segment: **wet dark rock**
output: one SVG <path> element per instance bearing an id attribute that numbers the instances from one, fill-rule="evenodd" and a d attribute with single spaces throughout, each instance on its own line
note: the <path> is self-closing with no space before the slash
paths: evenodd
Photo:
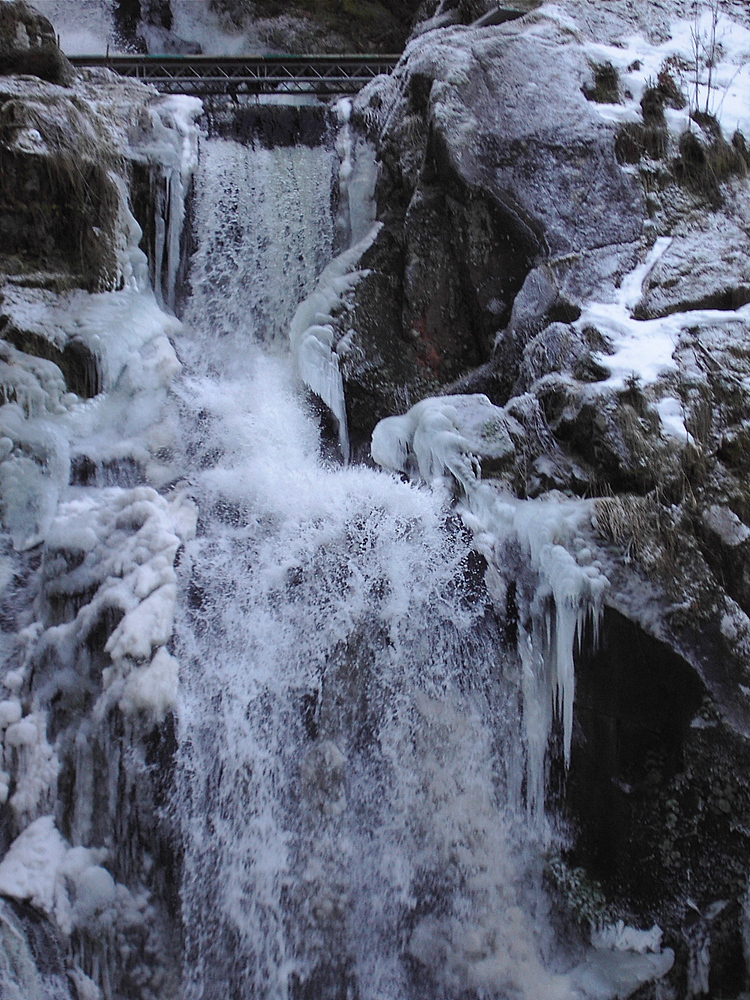
<path id="1" fill-rule="evenodd" d="M 750 855 L 750 783 L 747 779 L 750 745 L 723 720 L 688 662 L 612 610 L 606 610 L 599 651 L 582 656 L 577 669 L 576 727 L 566 801 L 578 834 L 571 861 L 580 864 L 604 886 L 610 898 L 617 898 L 626 918 L 673 928 L 667 943 L 677 946 L 678 961 L 669 979 L 684 996 L 686 965 L 702 942 L 710 950 L 710 996 L 731 996 L 745 984 L 741 939 L 742 913 L 736 900 L 743 896 Z"/>
<path id="2" fill-rule="evenodd" d="M 340 0 L 295 0 L 291 3 L 280 0 L 210 0 L 211 5 L 228 28 L 235 31 L 252 24 L 264 43 L 273 50 L 287 52 L 400 52 L 409 35 L 415 15 L 421 4 L 421 0 L 383 0 L 344 2 Z"/>
<path id="3" fill-rule="evenodd" d="M 54 362 L 60 370 L 64 378 L 67 391 L 74 393 L 82 398 L 91 398 L 101 392 L 102 384 L 100 362 L 85 343 L 79 340 L 72 339 L 61 349 L 40 334 L 33 331 L 19 329 L 5 316 L 0 315 L 0 324 L 7 320 L 1 331 L 3 338 L 19 350 L 27 354 Z"/>
<path id="4" fill-rule="evenodd" d="M 70 172 L 70 165 L 53 158 L 47 160 L 41 156 L 28 156 L 11 149 L 0 138 L 0 163 L 4 179 L 0 189 L 0 232 L 3 242 L 3 251 L 18 258 L 24 270 L 73 271 L 75 284 L 88 285 L 93 290 L 114 280 L 115 263 L 112 249 L 106 245 L 103 234 L 112 232 L 115 225 L 117 198 L 114 186 L 101 166 L 91 163 L 79 163 L 80 173 Z M 0 131 L 10 116 L 15 117 L 15 108 L 11 100 L 0 106 Z M 87 201 L 84 190 L 98 193 L 95 200 Z M 13 122 L 8 128 L 17 133 Z"/>
<path id="5" fill-rule="evenodd" d="M 332 128 L 331 112 L 327 107 L 319 105 L 307 105 L 297 106 L 287 105 L 237 104 L 212 102 L 207 109 L 206 120 L 209 135 L 234 140 L 247 145 L 258 144 L 265 148 L 287 147 L 300 144 L 314 148 L 323 144 Z"/>
<path id="6" fill-rule="evenodd" d="M 539 240 L 506 199 L 500 201 L 484 190 L 466 185 L 437 146 L 398 224 L 387 225 L 361 263 L 372 272 L 359 284 L 350 323 L 356 331 L 355 350 L 343 365 L 350 425 L 356 437 L 368 438 L 378 419 L 403 409 L 403 401 L 433 394 L 490 358 L 496 330 L 509 320 L 512 305 L 539 250 Z"/>
<path id="7" fill-rule="evenodd" d="M 96 291 L 115 287 L 118 280 L 117 253 L 120 195 L 112 174 L 123 171 L 117 152 L 100 140 L 96 110 L 76 93 L 39 80 L 19 82 L 17 76 L 0 77 L 0 229 L 3 271 L 39 286 L 38 272 L 65 274 L 70 284 Z"/>
<path id="8" fill-rule="evenodd" d="M 106 487 L 115 486 L 127 488 L 146 484 L 147 480 L 144 469 L 136 460 L 131 457 L 121 459 L 101 460 L 93 460 L 90 456 L 84 454 L 71 457 L 70 485 Z"/>

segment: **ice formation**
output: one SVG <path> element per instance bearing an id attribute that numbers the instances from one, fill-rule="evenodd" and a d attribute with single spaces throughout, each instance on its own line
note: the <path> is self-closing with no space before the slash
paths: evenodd
<path id="1" fill-rule="evenodd" d="M 336 139 L 336 149 L 341 161 L 338 174 L 339 212 L 339 227 L 343 237 L 350 246 L 356 244 L 368 234 L 376 220 L 375 188 L 377 177 L 377 164 L 375 150 L 370 143 L 354 130 L 351 123 L 352 101 L 347 98 L 339 101 L 336 106 L 339 128 Z"/>
<path id="2" fill-rule="evenodd" d="M 28 826 L 13 843 L 0 864 L 0 893 L 13 899 L 30 902 L 56 924 L 64 938 L 68 938 L 77 928 L 89 928 L 98 924 L 99 933 L 104 933 L 118 921 L 118 912 L 138 907 L 125 886 L 116 883 L 109 871 L 102 864 L 109 852 L 103 848 L 71 847 L 58 831 L 52 816 L 42 816 Z"/>
<path id="3" fill-rule="evenodd" d="M 145 711 L 158 718 L 176 707 L 176 664 L 164 648 L 171 638 L 176 597 L 176 578 L 173 565 L 177 549 L 195 533 L 195 509 L 181 494 L 169 502 L 148 486 L 127 490 L 114 487 L 90 492 L 61 505 L 46 537 L 43 568 L 43 597 L 49 619 L 62 621 L 41 633 L 38 652 L 55 649 L 63 663 L 74 661 L 77 651 L 106 614 L 120 619 L 104 646 L 112 664 L 103 670 L 100 712 L 115 702 L 126 712 Z"/>
<path id="4" fill-rule="evenodd" d="M 185 219 L 186 196 L 198 161 L 198 133 L 194 123 L 203 110 L 201 100 L 181 95 L 169 95 L 149 105 L 149 126 L 146 140 L 138 145 L 138 155 L 154 169 L 156 238 L 153 266 L 155 278 L 154 283 L 157 299 L 174 311 L 177 274 L 180 262 L 181 242 Z"/>
<path id="5" fill-rule="evenodd" d="M 283 997 L 292 975 L 307 976 L 341 952 L 356 970 L 363 998 L 409 995 L 403 949 L 437 988 L 513 993 L 524 999 L 607 1000 L 665 972 L 672 960 L 654 932 L 604 931 L 578 967 L 554 974 L 545 967 L 538 938 L 548 932 L 537 860 L 538 835 L 519 809 L 523 780 L 513 665 L 499 661 L 497 639 L 461 583 L 472 546 L 450 523 L 453 481 L 463 490 L 462 513 L 490 567 L 487 584 L 499 605 L 517 572 L 528 808 L 533 820 L 543 811 L 545 755 L 555 714 L 561 719 L 569 756 L 574 688 L 573 653 L 588 614 L 595 620 L 606 583 L 584 538 L 587 504 L 514 500 L 480 478 L 481 463 L 511 464 L 526 432 L 515 418 L 480 395 L 428 400 L 377 428 L 372 453 L 386 468 L 417 473 L 436 486 L 432 491 L 367 468 L 328 468 L 320 461 L 317 429 L 302 405 L 282 340 L 288 332 L 295 370 L 338 419 L 342 452 L 349 446 L 333 316 L 360 275 L 358 262 L 378 232 L 372 221 L 373 163 L 354 149 L 343 104 L 338 149 L 262 150 L 206 138 L 197 169 L 197 236 L 185 328 L 160 306 L 173 304 L 185 189 L 195 162 L 194 103 L 164 100 L 149 109 L 134 155 L 153 166 L 165 196 L 158 210 L 156 275 L 166 279 L 158 294 L 149 290 L 139 230 L 123 196 L 119 292 L 19 295 L 7 304 L 19 326 L 62 348 L 76 338 L 88 351 L 100 381 L 90 400 L 68 394 L 53 368 L 7 354 L 0 471 L 19 487 L 3 515 L 19 552 L 43 542 L 39 598 L 6 655 L 0 716 L 4 750 L 0 795 L 10 796 L 17 836 L 0 867 L 0 892 L 39 907 L 70 940 L 79 997 L 109 996 L 113 963 L 138 953 L 123 931 L 151 921 L 147 894 L 127 889 L 111 856 L 93 836 L 95 801 L 130 801 L 135 736 L 180 707 L 176 811 L 184 853 L 181 901 L 186 947 L 184 997 L 247 990 Z M 65 839 L 50 813 L 59 760 L 43 704 L 72 691 L 91 707 L 91 717 L 72 739 L 77 789 Z M 336 171 L 347 192 L 346 251 L 335 258 L 330 182 Z M 113 759 L 98 800 L 92 733 Z M 70 473 L 87 461 L 98 472 L 71 486 Z M 116 861 L 127 871 L 130 842 Z M 101 482 L 108 466 L 121 481 Z"/>
<path id="6" fill-rule="evenodd" d="M 71 455 L 83 450 L 93 462 L 121 461 L 127 457 L 146 467 L 146 473 L 155 482 L 171 475 L 161 471 L 152 457 L 168 444 L 169 424 L 164 418 L 166 387 L 180 368 L 170 342 L 180 324 L 161 310 L 149 283 L 147 259 L 138 246 L 142 233 L 130 210 L 123 182 L 115 177 L 121 197 L 119 267 L 122 289 L 93 294 L 81 290 L 62 294 L 8 285 L 4 291 L 3 310 L 14 327 L 32 333 L 62 352 L 69 345 L 80 345 L 90 359 L 93 400 L 87 401 L 66 390 L 58 366 L 3 345 L 0 366 L 0 458 L 0 482 L 4 496 L 3 522 L 19 550 L 30 548 L 42 541 L 69 479 Z M 130 151 L 133 158 L 171 170 L 168 209 L 167 298 L 173 299 L 186 187 L 195 164 L 196 130 L 193 121 L 201 103 L 189 98 L 157 99 L 148 109 L 149 128 L 142 130 Z M 108 129 L 115 128 L 100 108 L 99 112 Z"/>
<path id="7" fill-rule="evenodd" d="M 51 292 L 33 282 L 5 283 L 2 307 L 8 329 L 20 331 L 52 358 L 76 358 L 77 393 L 69 390 L 61 366 L 0 342 L 0 516 L 16 551 L 3 554 L 2 583 L 15 597 L 16 633 L 3 632 L 0 650 L 2 697 L 0 704 L 0 799 L 8 804 L 8 833 L 16 837 L 0 866 L 0 892 L 42 910 L 54 923 L 67 944 L 77 996 L 98 1000 L 113 993 L 109 979 L 134 951 L 130 938 L 153 934 L 154 918 L 144 889 L 133 894 L 101 864 L 111 857 L 91 832 L 101 828 L 101 802 L 111 811 L 117 802 L 119 754 L 129 755 L 129 781 L 137 781 L 138 737 L 178 707 L 178 664 L 170 652 L 176 599 L 175 559 L 178 548 L 194 534 L 196 511 L 183 490 L 156 492 L 175 476 L 170 461 L 177 423 L 169 402 L 169 388 L 180 368 L 172 342 L 182 324 L 165 311 L 150 284 L 147 258 L 138 245 L 143 235 L 131 211 L 125 176 L 111 173 L 118 199 L 116 290 Z M 136 160 L 169 181 L 164 211 L 165 300 L 172 302 L 187 188 L 196 158 L 198 101 L 158 98 L 144 88 L 123 84 L 124 96 L 106 78 L 100 87 L 84 81 L 70 102 L 103 143 L 111 142 L 114 165 Z M 64 840 L 51 816 L 71 753 L 75 759 L 75 791 Z M 62 994 L 30 979 L 17 963 L 2 987 L 27 1000 Z M 110 863 L 139 887 L 144 873 L 118 857 Z M 3 911 L 0 917 L 3 939 L 26 940 Z M 127 738 L 114 739 L 113 717 L 126 721 Z M 94 759 L 102 744 L 108 749 L 105 775 Z M 28 565 L 35 566 L 36 591 L 28 589 Z M 153 969 L 136 973 L 147 983 Z M 125 815 L 118 823 L 139 822 Z"/>
<path id="8" fill-rule="evenodd" d="M 322 273 L 315 289 L 297 308 L 290 326 L 290 344 L 300 377 L 305 384 L 326 404 L 337 420 L 340 446 L 345 459 L 349 459 L 349 445 L 343 384 L 334 343 L 335 335 L 332 312 L 340 306 L 344 297 L 367 272 L 355 268 L 364 252 L 371 246 L 382 225 L 376 222 L 360 240 L 333 260 Z"/>
<path id="9" fill-rule="evenodd" d="M 362 140 L 354 141 L 350 122 L 352 102 L 343 99 L 336 105 L 339 124 L 336 147 L 340 159 L 339 176 L 340 209 L 338 222 L 339 234 L 349 246 L 324 268 L 313 291 L 297 307 L 289 328 L 290 345 L 300 378 L 326 405 L 336 419 L 340 446 L 345 461 L 349 460 L 349 445 L 344 390 L 339 364 L 339 349 L 345 349 L 344 340 L 337 337 L 334 314 L 341 308 L 347 295 L 367 272 L 357 268 L 360 258 L 370 247 L 383 225 L 374 221 L 374 191 L 376 171 L 373 149 Z"/>
<path id="10" fill-rule="evenodd" d="M 591 621 L 594 641 L 607 581 L 580 536 L 591 516 L 590 504 L 556 498 L 522 502 L 480 478 L 482 458 L 511 458 L 515 450 L 511 436 L 524 434 L 516 420 L 481 394 L 470 396 L 449 396 L 424 399 L 403 416 L 386 418 L 377 425 L 372 435 L 372 457 L 382 467 L 404 472 L 413 471 L 430 483 L 448 475 L 457 481 L 464 494 L 463 518 L 476 535 L 475 545 L 488 560 L 499 594 L 510 569 L 508 549 L 519 546 L 536 581 L 527 595 L 519 586 L 519 597 L 527 602 L 519 618 L 518 647 L 522 665 L 525 734 L 528 764 L 528 806 L 535 817 L 543 814 L 545 778 L 545 758 L 555 716 L 562 720 L 565 762 L 570 758 L 575 682 L 574 651 Z"/>

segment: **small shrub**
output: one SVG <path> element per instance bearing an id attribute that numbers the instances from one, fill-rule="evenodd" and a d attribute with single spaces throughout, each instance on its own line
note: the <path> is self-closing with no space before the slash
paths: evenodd
<path id="1" fill-rule="evenodd" d="M 644 92 L 641 102 L 641 106 L 644 122 L 654 124 L 665 124 L 664 108 L 669 107 L 680 110 L 686 107 L 687 101 L 674 79 L 666 69 L 662 68 L 658 75 L 656 82 L 651 81 Z"/>
<path id="2" fill-rule="evenodd" d="M 746 176 L 749 163 L 736 143 L 730 144 L 723 138 L 719 124 L 714 117 L 704 112 L 693 112 L 691 118 L 701 126 L 701 135 L 691 130 L 682 133 L 679 144 L 680 157 L 675 164 L 675 172 L 679 180 L 694 192 L 705 197 L 714 205 L 721 204 L 720 183 L 732 176 Z"/>
<path id="3" fill-rule="evenodd" d="M 652 85 L 647 87 L 641 100 L 641 110 L 643 117 L 644 123 L 652 125 L 665 125 L 664 106 L 664 97 L 657 86 Z"/>
<path id="4" fill-rule="evenodd" d="M 677 110 L 681 110 L 685 108 L 687 104 L 687 100 L 677 84 L 674 78 L 666 68 L 662 68 L 658 75 L 657 82 L 657 89 L 662 97 L 663 105 Z"/>
<path id="5" fill-rule="evenodd" d="M 652 529 L 652 524 L 659 503 L 652 492 L 645 497 L 632 494 L 602 497 L 596 500 L 594 506 L 595 527 L 598 533 L 605 541 L 624 548 L 626 561 L 640 553 L 640 549 Z"/>
<path id="6" fill-rule="evenodd" d="M 665 125 L 651 122 L 651 124 L 627 123 L 620 129 L 615 139 L 615 155 L 620 164 L 636 164 L 644 157 L 656 160 L 664 159 L 667 152 L 667 133 Z"/>
<path id="7" fill-rule="evenodd" d="M 583 92 L 588 100 L 598 103 L 618 103 L 620 99 L 618 73 L 611 63 L 593 65 L 594 79 L 594 86 L 587 85 L 583 86 Z"/>
<path id="8" fill-rule="evenodd" d="M 745 162 L 746 166 L 750 167 L 750 150 L 744 135 L 738 128 L 735 132 L 732 138 L 732 147 L 738 152 Z"/>

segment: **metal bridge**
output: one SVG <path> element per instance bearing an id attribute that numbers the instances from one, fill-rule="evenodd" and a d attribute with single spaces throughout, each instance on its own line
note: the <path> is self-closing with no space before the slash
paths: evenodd
<path id="1" fill-rule="evenodd" d="M 399 54 L 321 55 L 214 56 L 202 55 L 135 55 L 71 56 L 69 61 L 76 67 L 106 67 L 125 77 L 134 78 L 153 85 L 163 93 L 192 95 L 197 97 L 311 93 L 321 95 L 354 94 L 377 75 L 390 73 L 400 58 Z"/>

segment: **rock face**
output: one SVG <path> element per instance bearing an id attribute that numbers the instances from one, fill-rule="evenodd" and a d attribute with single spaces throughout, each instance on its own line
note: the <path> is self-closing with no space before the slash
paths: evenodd
<path id="1" fill-rule="evenodd" d="M 591 72 L 582 50 L 567 39 L 562 27 L 542 18 L 528 26 L 525 18 L 499 30 L 450 28 L 420 36 L 408 47 L 405 60 L 388 82 L 368 88 L 357 103 L 357 113 L 376 142 L 381 163 L 377 197 L 385 228 L 364 263 L 373 270 L 358 296 L 353 326 L 366 361 L 346 373 L 353 425 L 357 426 L 358 386 L 365 384 L 372 421 L 392 411 L 397 400 L 389 381 L 412 401 L 439 385 L 462 378 L 480 363 L 492 361 L 481 382 L 498 403 L 509 397 L 529 332 L 537 333 L 551 320 L 575 319 L 577 306 L 603 284 L 616 281 L 633 263 L 646 207 L 639 184 L 618 167 L 614 147 L 616 129 L 606 126 L 581 91 Z M 524 284 L 531 271 L 544 260 L 545 266 Z M 499 330 L 503 332 L 493 358 L 493 341 Z"/>
<path id="2" fill-rule="evenodd" d="M 68 282 L 93 289 L 113 286 L 116 282 L 116 251 L 119 193 L 109 173 L 117 154 L 101 144 L 108 123 L 81 102 L 75 103 L 63 89 L 41 82 L 20 83 L 15 77 L 0 78 L 0 160 L 7 183 L 3 185 L 0 214 L 6 274 L 39 271 L 66 275 Z"/>
<path id="3" fill-rule="evenodd" d="M 649 319 L 679 312 L 698 309 L 736 310 L 750 301 L 750 240 L 747 234 L 748 222 L 746 218 L 733 219 L 726 213 L 716 213 L 700 223 L 700 228 L 692 227 L 685 233 L 677 232 L 668 248 L 644 282 L 643 296 L 636 312 L 638 318 Z"/>
<path id="4" fill-rule="evenodd" d="M 614 910 L 636 922 L 660 921 L 679 957 L 670 979 L 673 996 L 734 995 L 748 986 L 741 946 L 746 872 L 750 867 L 748 743 L 750 736 L 749 500 L 746 488 L 750 417 L 746 366 L 750 327 L 747 260 L 750 197 L 743 136 L 727 134 L 712 114 L 690 113 L 688 86 L 667 56 L 676 23 L 691 14 L 681 3 L 628 5 L 584 2 L 542 7 L 511 23 L 482 29 L 456 26 L 460 13 L 434 20 L 412 41 L 393 77 L 372 83 L 355 103 L 356 116 L 379 152 L 378 217 L 385 225 L 365 260 L 371 272 L 354 293 L 352 353 L 343 366 L 353 438 L 366 437 L 377 419 L 404 413 L 427 394 L 481 393 L 524 424 L 523 446 L 503 471 L 483 470 L 520 496 L 595 497 L 591 546 L 610 581 L 601 644 L 580 660 L 571 771 L 553 795 L 571 823 L 573 845 L 566 859 L 599 879 Z M 663 53 L 649 82 L 628 40 L 636 33 Z M 746 32 L 747 9 L 728 2 L 720 13 Z M 529 434 L 528 404 L 537 406 L 543 433 Z M 380 426 L 373 442 L 373 457 L 383 449 Z"/>
<path id="5" fill-rule="evenodd" d="M 414 16 L 420 5 L 420 0 L 377 0 L 365 3 L 360 0 L 325 0 L 318 2 L 303 0 L 288 3 L 277 0 L 210 0 L 210 5 L 220 16 L 228 28 L 240 29 L 250 25 L 259 32 L 260 38 L 275 50 L 293 52 L 327 51 L 354 52 L 397 52 L 401 50 L 409 34 Z"/>
<path id="6" fill-rule="evenodd" d="M 9 0 L 0 6 L 0 73 L 33 75 L 52 83 L 64 85 L 71 84 L 73 77 L 72 68 L 58 47 L 53 25 L 22 0 Z"/>

